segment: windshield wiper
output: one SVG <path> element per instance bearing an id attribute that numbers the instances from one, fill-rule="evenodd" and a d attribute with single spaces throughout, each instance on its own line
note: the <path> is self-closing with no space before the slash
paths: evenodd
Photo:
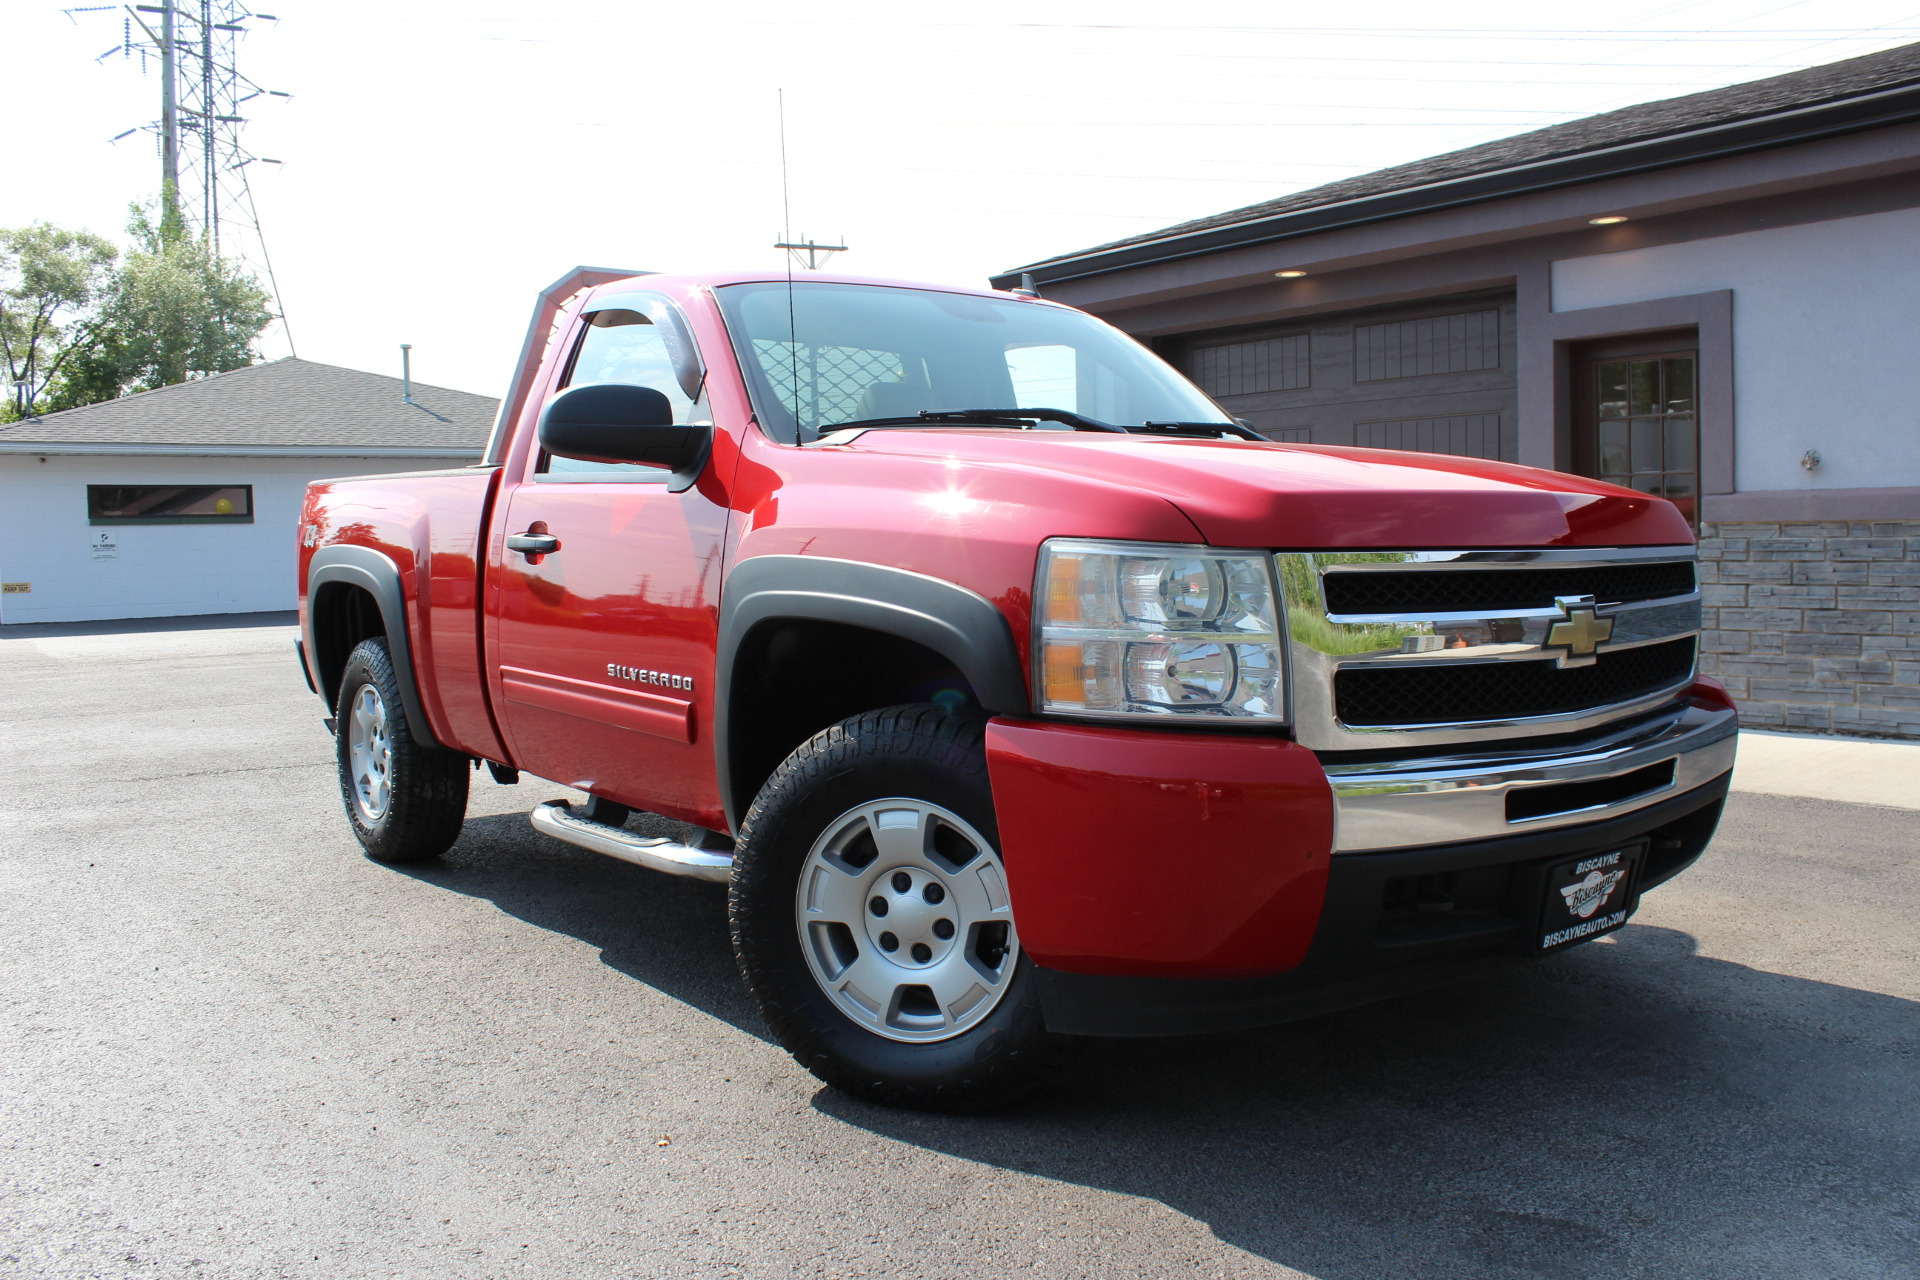
<path id="1" fill-rule="evenodd" d="M 976 421 L 980 420 L 1017 421 L 1051 421 L 1070 426 L 1073 430 L 1115 433 L 1125 433 L 1127 428 L 1111 424 L 1070 411 L 1053 408 L 1022 408 L 1018 409 L 983 409 L 936 411 L 922 411 L 918 417 L 930 421 Z"/>
<path id="2" fill-rule="evenodd" d="M 1129 430 L 1147 434 L 1161 434 L 1187 436 L 1207 435 L 1236 437 L 1267 443 L 1272 441 L 1238 421 L 1224 423 L 1214 422 L 1145 422 L 1140 426 Z"/>
<path id="3" fill-rule="evenodd" d="M 877 418 L 822 425 L 815 429 L 823 435 L 833 431 L 882 427 L 973 424 L 1002 426 L 1039 421 L 1053 421 L 1084 431 L 1125 433 L 1129 428 L 1113 425 L 1066 410 L 1050 408 L 1023 408 L 1019 409 L 965 409 L 921 411 L 915 416 Z"/>
<path id="4" fill-rule="evenodd" d="M 816 429 L 823 435 L 838 430 L 913 426 L 973 424 L 999 426 L 1046 421 L 1061 423 L 1075 430 L 1107 433 L 1191 436 L 1231 436 L 1267 443 L 1268 439 L 1239 422 L 1146 422 L 1133 426 L 1111 424 L 1070 411 L 1054 408 L 1027 408 L 1011 409 L 989 408 L 920 411 L 917 415 L 868 419 L 820 426 Z"/>

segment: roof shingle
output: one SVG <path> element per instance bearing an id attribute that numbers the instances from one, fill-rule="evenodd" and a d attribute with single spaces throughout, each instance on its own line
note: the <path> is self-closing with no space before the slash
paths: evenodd
<path id="1" fill-rule="evenodd" d="M 349 448 L 457 450 L 478 456 L 484 448 L 498 404 L 495 398 L 413 382 L 413 405 L 403 402 L 401 379 L 295 358 L 286 358 L 139 394 L 0 426 L 0 444 L 266 447 L 281 450 L 308 448 L 331 454 Z"/>

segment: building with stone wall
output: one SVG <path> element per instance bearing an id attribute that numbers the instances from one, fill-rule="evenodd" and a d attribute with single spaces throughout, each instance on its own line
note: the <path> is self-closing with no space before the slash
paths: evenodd
<path id="1" fill-rule="evenodd" d="M 1729 685 L 1749 725 L 1789 729 L 1920 738 L 1920 519 L 1900 521 L 1710 522 L 1702 527 L 1704 625 L 1702 665 Z"/>
<path id="2" fill-rule="evenodd" d="M 1013 270 L 995 279 L 1089 310 L 1152 344 L 1235 414 L 1278 441 L 1430 451 L 1516 461 L 1610 480 L 1675 501 L 1700 529 L 1706 618 L 1700 668 L 1728 681 L 1752 726 L 1920 738 L 1920 359 L 1920 44 L 1746 84 L 1637 106 L 1350 179 Z"/>

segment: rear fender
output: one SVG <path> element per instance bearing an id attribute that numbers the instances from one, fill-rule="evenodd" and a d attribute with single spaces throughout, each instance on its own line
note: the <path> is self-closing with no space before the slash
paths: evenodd
<path id="1" fill-rule="evenodd" d="M 309 562 L 307 584 L 308 607 L 302 622 L 302 645 L 309 682 L 317 691 L 327 689 L 316 632 L 315 608 L 322 587 L 333 583 L 361 588 L 372 597 L 381 616 L 390 657 L 412 736 L 431 748 L 443 746 L 434 737 L 419 696 L 406 620 L 405 599 L 400 572 L 394 561 L 381 552 L 363 546 L 336 544 L 316 549 Z"/>

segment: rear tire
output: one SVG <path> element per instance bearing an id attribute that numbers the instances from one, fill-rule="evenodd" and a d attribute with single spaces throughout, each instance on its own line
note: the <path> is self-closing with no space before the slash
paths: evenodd
<path id="1" fill-rule="evenodd" d="M 834 1088 L 883 1104 L 946 1111 L 973 1111 L 1006 1104 L 1043 1085 L 1068 1062 L 1073 1041 L 1045 1030 L 1030 961 L 1019 947 L 1006 897 L 983 747 L 984 719 L 913 704 L 871 712 L 829 726 L 787 757 L 756 798 L 739 832 L 729 898 L 732 943 L 743 977 L 775 1037 L 810 1072 Z"/>
<path id="2" fill-rule="evenodd" d="M 455 843 L 462 827 L 468 797 L 470 762 L 466 756 L 417 742 L 408 720 L 384 636 L 361 641 L 346 662 L 336 705 L 336 755 L 343 802 L 355 835 L 369 857 L 382 863 L 405 863 L 434 858 Z"/>

